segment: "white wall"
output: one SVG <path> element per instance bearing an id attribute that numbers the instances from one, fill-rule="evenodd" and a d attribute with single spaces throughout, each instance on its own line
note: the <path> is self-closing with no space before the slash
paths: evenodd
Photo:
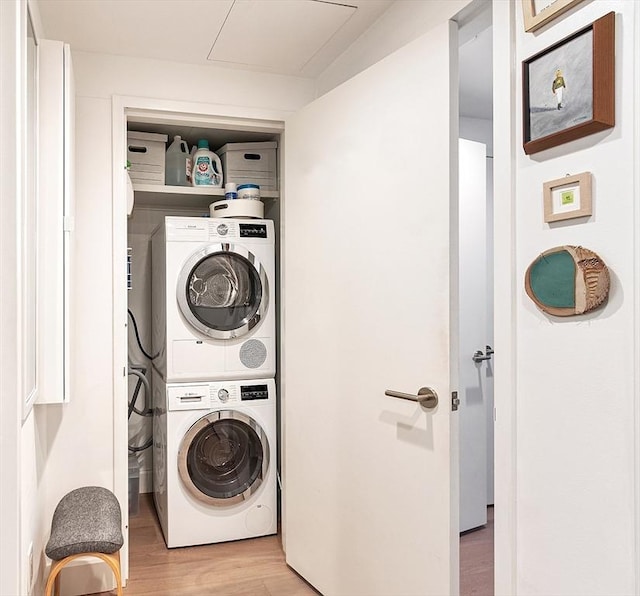
<path id="1" fill-rule="evenodd" d="M 487 155 L 493 155 L 493 123 L 491 120 L 480 118 L 465 117 L 461 116 L 459 119 L 459 137 L 483 143 L 487 146 Z"/>
<path id="2" fill-rule="evenodd" d="M 28 549 L 33 544 L 33 575 L 42 574 L 42 551 L 46 537 L 47 522 L 43 510 L 43 488 L 39 481 L 45 460 L 41 448 L 43 431 L 40 421 L 40 409 L 35 407 L 22 421 L 22 401 L 24 390 L 22 375 L 23 365 L 33 368 L 35 355 L 27 357 L 30 361 L 23 361 L 21 355 L 25 329 L 21 325 L 20 308 L 23 280 L 28 273 L 22 269 L 19 247 L 23 231 L 22 207 L 25 200 L 24 174 L 28 167 L 23 154 L 25 135 L 23 123 L 24 87 L 24 40 L 21 35 L 26 30 L 27 4 L 26 0 L 13 0 L 0 3 L 1 47 L 0 57 L 1 69 L 2 106 L 0 124 L 0 237 L 1 241 L 0 296 L 0 576 L 2 594 L 30 594 L 31 572 Z M 43 33 L 36 5 L 29 3 L 35 35 L 38 40 Z M 32 148 L 27 147 L 27 155 L 32 158 Z"/>
<path id="3" fill-rule="evenodd" d="M 286 111 L 295 110 L 313 99 L 315 88 L 313 81 L 308 79 L 211 66 L 203 66 L 164 61 L 73 51 L 72 47 L 73 62 L 76 75 L 77 96 L 108 100 L 113 95 L 123 95 L 261 108 Z"/>
<path id="4" fill-rule="evenodd" d="M 380 17 L 375 23 L 322 73 L 317 79 L 318 95 L 325 93 L 421 35 L 436 25 L 453 17 L 469 4 L 470 0 L 451 0 L 418 2 L 414 0 L 397 0 Z"/>
<path id="5" fill-rule="evenodd" d="M 633 183 L 638 164 L 634 149 L 634 127 L 638 112 L 633 87 L 639 59 L 634 46 L 634 19 L 640 7 L 634 2 L 604 0 L 583 4 L 535 34 L 524 32 L 520 9 L 516 11 L 515 38 L 516 92 L 512 106 L 515 113 L 514 185 L 512 194 L 505 185 L 496 190 L 496 220 L 514 227 L 499 234 L 513 234 L 515 254 L 515 283 L 502 277 L 496 290 L 515 291 L 515 300 L 502 311 L 496 334 L 509 343 L 508 327 L 511 307 L 515 329 L 514 352 L 504 355 L 496 345 L 496 367 L 510 361 L 514 366 L 514 393 L 497 395 L 499 421 L 512 414 L 517 433 L 513 448 L 517 498 L 513 521 L 517 543 L 514 587 L 519 595 L 612 595 L 637 593 L 635 581 L 635 501 L 634 418 L 638 377 L 637 351 L 638 303 L 635 277 L 637 273 L 637 190 Z M 520 62 L 611 10 L 616 11 L 616 128 L 530 156 L 522 152 Z M 563 319 L 547 316 L 536 308 L 523 291 L 524 270 L 544 249 L 565 244 L 583 245 L 597 252 L 610 267 L 612 284 L 609 301 L 604 308 L 584 316 Z M 543 222 L 542 182 L 582 171 L 592 171 L 594 180 L 594 214 L 586 223 L 577 221 L 548 225 Z M 507 93 L 496 98 L 496 115 L 509 110 Z M 509 143 L 496 139 L 496 157 Z M 512 222 L 505 222 L 501 214 L 513 212 Z"/>
<path id="6" fill-rule="evenodd" d="M 0 113 L 0 271 L 2 282 L 0 286 L 0 493 L 2 504 L 0 508 L 0 575 L 4 589 L 14 593 L 19 593 L 22 567 L 20 539 L 20 501 L 21 463 L 20 454 L 21 378 L 17 347 L 21 338 L 16 312 L 19 301 L 18 285 L 20 261 L 18 252 L 20 195 L 18 182 L 22 166 L 18 151 L 20 138 L 19 117 L 22 99 L 19 75 L 21 71 L 18 32 L 24 22 L 25 9 L 17 2 L 1 2 L 0 7 L 0 83 L 2 90 L 2 109 Z"/>

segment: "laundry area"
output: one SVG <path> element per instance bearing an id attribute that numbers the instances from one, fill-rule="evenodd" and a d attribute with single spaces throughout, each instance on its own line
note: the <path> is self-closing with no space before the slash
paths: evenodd
<path id="1" fill-rule="evenodd" d="M 170 172 L 172 155 L 161 124 L 146 125 L 133 121 L 127 123 L 127 158 L 131 193 L 127 237 L 131 284 L 128 292 L 129 338 L 129 425 L 130 515 L 137 511 L 136 483 L 142 493 L 152 492 L 167 547 L 191 546 L 271 534 L 277 531 L 276 324 L 277 301 L 276 254 L 274 219 L 263 219 L 264 204 L 260 198 L 237 198 L 247 186 L 268 196 L 267 213 L 278 221 L 276 155 L 277 143 L 263 134 L 235 133 L 236 138 L 253 138 L 251 143 L 226 142 L 234 133 L 211 129 L 198 129 L 173 122 L 165 125 L 166 132 L 181 131 L 185 146 L 211 146 L 222 154 L 193 151 L 193 182 L 189 151 L 180 152 L 180 163 Z M 202 153 L 218 176 L 200 181 L 195 176 Z M 220 204 L 235 208 L 235 217 L 215 217 Z"/>
<path id="2" fill-rule="evenodd" d="M 637 413 L 639 323 L 637 172 L 640 12 L 636 3 L 619 0 L 520 3 L 483 0 L 236 0 L 130 1 L 4 0 L 0 2 L 2 247 L 0 399 L 0 593 L 48 596 L 59 579 L 63 596 L 113 592 L 119 581 L 130 594 L 354 595 L 504 593 L 632 593 L 637 586 L 639 419 Z M 591 28 L 606 76 L 594 97 L 608 97 L 607 126 L 527 140 L 527 118 L 568 119 L 577 79 L 564 66 L 562 108 L 547 109 L 553 79 L 541 72 L 543 103 L 527 113 L 526 63 L 531 67 Z M 592 249 L 610 273 L 607 299 L 596 310 L 560 317 L 531 299 L 531 265 L 554 246 Z M 563 188 L 567 173 L 588 207 L 548 214 L 546 188 Z M 482 572 L 462 554 L 465 538 L 482 561 Z M 570 283 L 575 260 L 562 257 L 563 282 Z M 96 522 L 110 539 L 96 542 Z M 586 376 L 577 361 L 595 362 Z M 527 14 L 548 15 L 530 26 Z"/>
<path id="3" fill-rule="evenodd" d="M 74 302 L 92 306 L 74 311 L 75 342 L 71 350 L 73 396 L 64 412 L 54 450 L 59 458 L 75 446 L 72 429 L 81 424 L 91 474 L 73 473 L 68 481 L 109 487 L 119 500 L 123 514 L 122 576 L 131 591 L 159 565 L 177 581 L 188 569 L 187 553 L 212 560 L 202 574 L 217 573 L 223 551 L 244 565 L 264 557 L 277 560 L 297 593 L 413 592 L 418 584 L 444 590 L 456 573 L 441 567 L 426 575 L 420 569 L 421 551 L 456 552 L 459 540 L 448 532 L 452 474 L 449 436 L 449 346 L 423 342 L 424 334 L 448 337 L 450 302 L 447 292 L 429 293 L 430 279 L 448 279 L 450 151 L 444 151 L 455 119 L 453 90 L 445 86 L 436 94 L 413 72 L 418 65 L 448 79 L 454 30 L 447 21 L 465 2 L 437 5 L 434 28 L 408 45 L 402 33 L 394 32 L 396 51 L 371 52 L 369 69 L 357 62 L 321 83 L 298 74 L 306 67 L 304 55 L 278 55 L 292 75 L 79 50 L 70 52 L 75 101 L 76 194 L 73 245 Z M 332 13 L 310 29 L 326 41 L 354 15 L 352 8 L 315 2 L 283 2 L 287 7 Z M 395 176 L 411 188 L 421 181 L 427 163 L 432 194 L 402 192 L 404 206 L 416 217 L 386 211 L 389 183 L 379 184 L 379 176 Z M 62 572 L 63 592 L 99 591 L 82 583 L 90 579 L 108 589 L 112 577 L 96 562 Z M 394 3 L 362 3 L 370 27 Z M 398 486 L 379 471 L 396 469 L 406 503 L 398 510 Z M 398 285 L 385 280 L 409 279 L 414 289 L 398 300 Z M 397 4 L 398 16 L 410 23 L 415 6 Z M 437 516 L 416 515 L 427 501 L 442 509 Z M 423 118 L 424 110 L 439 110 L 448 109 L 436 123 Z M 423 407 L 416 396 L 427 382 L 432 400 Z M 308 56 L 325 45 L 298 40 Z M 396 94 L 391 77 L 414 99 Z M 267 3 L 246 1 L 228 5 L 263 7 Z M 91 341 L 79 342 L 83 329 L 91 329 Z M 391 251 L 385 234 L 395 228 Z M 263 590 L 286 593 L 261 581 Z M 418 4 L 429 15 L 433 6 Z"/>

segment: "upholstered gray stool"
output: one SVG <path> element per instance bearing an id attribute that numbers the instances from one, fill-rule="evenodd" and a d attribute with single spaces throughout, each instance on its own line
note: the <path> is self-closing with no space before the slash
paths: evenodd
<path id="1" fill-rule="evenodd" d="M 111 491 L 101 487 L 92 486 L 79 488 L 70 492 L 61 499 L 56 508 L 53 516 L 50 538 L 45 549 L 47 556 L 53 560 L 45 591 L 45 596 L 51 596 L 53 588 L 53 594 L 59 596 L 59 575 L 64 566 L 80 556 L 95 556 L 107 563 L 115 575 L 118 596 L 122 596 L 122 584 L 119 551 L 123 544 L 123 538 L 121 528 L 121 511 L 118 501 Z"/>

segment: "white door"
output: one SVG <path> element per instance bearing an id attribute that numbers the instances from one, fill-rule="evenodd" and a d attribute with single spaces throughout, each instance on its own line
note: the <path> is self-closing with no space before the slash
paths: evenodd
<path id="1" fill-rule="evenodd" d="M 460 532 L 484 525 L 487 521 L 487 407 L 486 376 L 490 366 L 487 354 L 487 261 L 486 212 L 486 145 L 461 138 L 459 144 L 459 286 L 460 306 L 459 329 L 459 366 L 460 500 Z"/>
<path id="2" fill-rule="evenodd" d="M 284 546 L 288 564 L 325 595 L 395 596 L 456 594 L 458 590 L 457 436 L 452 426 L 450 395 L 457 356 L 451 350 L 457 312 L 455 259 L 451 259 L 452 230 L 457 230 L 455 210 L 457 187 L 457 43 L 454 23 L 444 23 L 306 107 L 285 123 L 285 170 L 283 298 L 283 518 Z M 436 390 L 441 403 L 430 411 L 413 402 L 386 396 L 386 389 L 413 394 L 426 385 Z"/>

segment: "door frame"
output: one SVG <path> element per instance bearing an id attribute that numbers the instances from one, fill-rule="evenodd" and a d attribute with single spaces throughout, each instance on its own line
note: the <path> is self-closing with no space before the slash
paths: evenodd
<path id="1" fill-rule="evenodd" d="M 284 121 L 290 112 L 217 104 L 209 104 L 114 95 L 112 101 L 112 284 L 113 291 L 112 312 L 112 368 L 113 390 L 113 491 L 122 506 L 124 543 L 121 552 L 122 577 L 125 585 L 129 577 L 129 528 L 128 505 L 128 454 L 126 448 L 128 437 L 127 401 L 128 393 L 127 358 L 128 351 L 127 286 L 126 266 L 127 260 L 127 215 L 126 182 L 123 171 L 126 160 L 126 129 L 129 116 L 145 118 L 150 122 L 167 122 L 174 120 L 200 127 L 239 129 L 283 134 Z M 279 201 L 283 200 L 282 186 Z"/>
<path id="2" fill-rule="evenodd" d="M 517 408 L 517 380 L 516 376 L 517 348 L 516 301 L 520 287 L 516 269 L 515 202 L 515 168 L 513 159 L 518 149 L 516 145 L 515 38 L 515 2 L 492 2 L 493 58 L 494 207 L 493 231 L 494 251 L 494 313 L 499 311 L 500 317 L 494 317 L 495 366 L 494 379 L 494 411 L 495 519 L 494 524 L 495 596 L 511 596 L 517 593 L 517 476 L 516 472 L 517 452 L 516 422 Z"/>

